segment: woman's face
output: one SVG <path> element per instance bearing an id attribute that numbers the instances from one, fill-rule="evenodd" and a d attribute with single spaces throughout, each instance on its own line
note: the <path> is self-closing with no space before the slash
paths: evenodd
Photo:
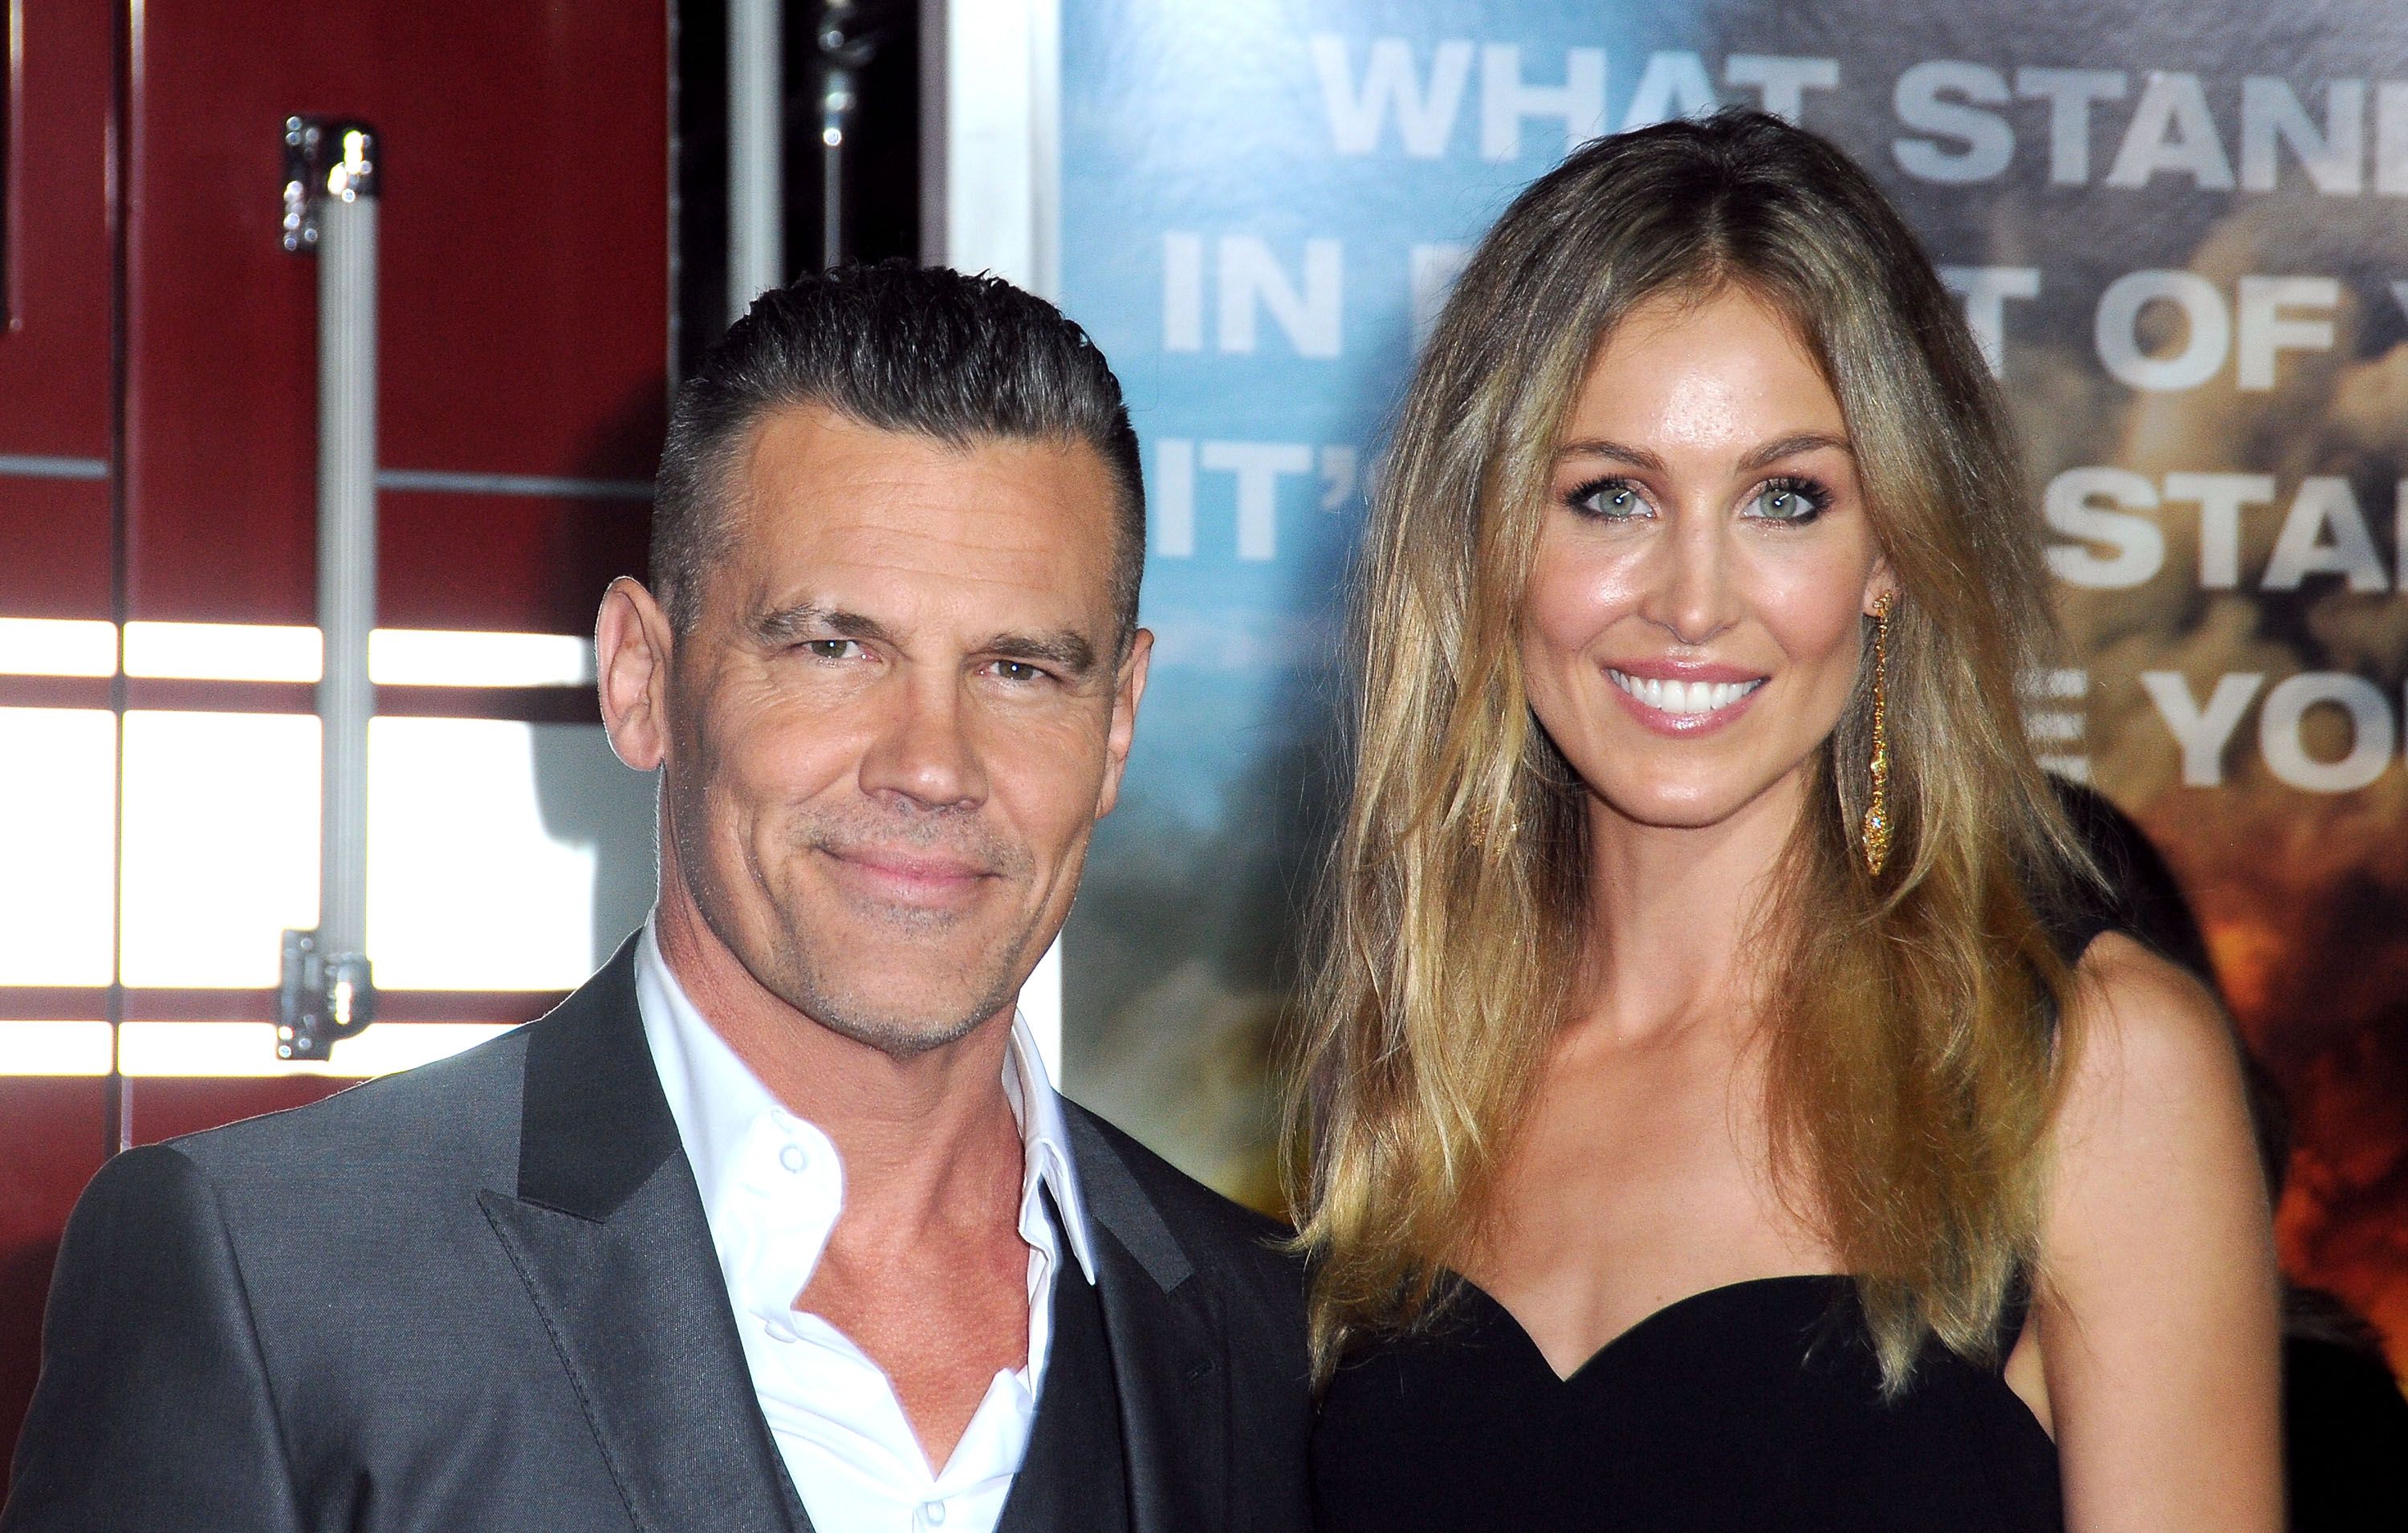
<path id="1" fill-rule="evenodd" d="M 1832 731 L 1851 694 L 1861 657 L 1861 620 L 1891 582 L 1865 513 L 1841 407 L 1784 317 L 1746 290 L 1729 287 L 1710 298 L 1654 299 L 1631 312 L 1593 360 L 1558 447 L 1519 635 L 1527 694 L 1536 715 L 1605 811 L 1643 825 L 1704 827 L 1757 806 L 1795 814 L 1812 755 Z"/>

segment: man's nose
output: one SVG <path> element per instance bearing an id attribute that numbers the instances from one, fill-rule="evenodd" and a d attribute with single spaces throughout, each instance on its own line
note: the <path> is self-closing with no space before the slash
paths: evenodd
<path id="1" fill-rule="evenodd" d="M 861 766 L 861 787 L 870 796 L 893 795 L 928 809 L 958 808 L 982 802 L 987 792 L 986 777 L 971 727 L 968 701 L 957 678 L 924 673 L 898 678 L 890 696 L 890 706 Z"/>
<path id="2" fill-rule="evenodd" d="M 1641 613 L 1685 646 L 1700 646 L 1710 641 L 1733 621 L 1730 554 L 1722 521 L 1709 512 L 1681 515 L 1658 546 Z"/>

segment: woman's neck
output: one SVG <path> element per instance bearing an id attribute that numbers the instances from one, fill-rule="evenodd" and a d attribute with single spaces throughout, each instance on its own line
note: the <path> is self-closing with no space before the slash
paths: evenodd
<path id="1" fill-rule="evenodd" d="M 1597 799 L 1590 804 L 1590 915 L 1586 964 L 1574 1015 L 1582 1022 L 1634 1041 L 1706 1020 L 1750 1025 L 1769 970 L 1763 902 L 1779 869 L 1803 806 L 1802 786 L 1784 782 L 1709 825 L 1673 826 L 1638 823 Z"/>

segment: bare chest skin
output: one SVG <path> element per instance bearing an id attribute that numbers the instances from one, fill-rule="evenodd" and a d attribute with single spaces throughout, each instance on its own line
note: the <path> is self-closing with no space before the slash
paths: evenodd
<path id="1" fill-rule="evenodd" d="M 1027 1282 L 1030 1250 L 1008 1222 L 986 1237 L 968 1239 L 956 1251 L 888 1250 L 870 1240 L 848 1240 L 841 1222 L 796 1307 L 820 1316 L 844 1334 L 886 1373 L 932 1470 L 946 1464 L 998 1372 L 1025 1366 L 1029 1333 Z"/>
<path id="2" fill-rule="evenodd" d="M 1605 1038 L 1600 1028 L 1574 1025 L 1558 1041 L 1525 1129 L 1503 1171 L 1488 1237 L 1466 1273 L 1511 1312 L 1559 1377 L 1568 1377 L 1632 1327 L 1675 1301 L 1722 1286 L 1765 1277 L 1843 1271 L 1844 1262 L 1775 1189 L 1763 1099 L 1762 1053 L 1738 1025 L 1701 1020 L 1635 1040 Z M 2006 1381 L 2046 1427 L 2052 1427 L 2035 1317 L 2008 1359 Z"/>
<path id="3" fill-rule="evenodd" d="M 1558 1039 L 1529 1117 L 1502 1173 L 1489 1235 L 1468 1274 L 1512 1312 L 1556 1372 L 1567 1377 L 1617 1337 L 1670 1302 L 1735 1282 L 1772 1275 L 1839 1270 L 1837 1257 L 1780 1200 L 1773 1189 L 1761 1099 L 1760 1056 L 1729 1023 L 1703 1020 L 1656 1029 L 1639 1039 L 1612 1039 L 1595 1024 L 1574 1024 Z"/>

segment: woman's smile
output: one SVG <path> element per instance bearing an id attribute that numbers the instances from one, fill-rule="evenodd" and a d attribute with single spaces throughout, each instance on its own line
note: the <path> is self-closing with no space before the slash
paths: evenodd
<path id="1" fill-rule="evenodd" d="M 1740 680 L 1644 674 L 1607 666 L 1605 675 L 1628 701 L 1632 716 L 1645 726 L 1668 733 L 1692 735 L 1731 723 L 1744 711 L 1744 705 L 1762 688 L 1768 679 L 1760 676 Z"/>

